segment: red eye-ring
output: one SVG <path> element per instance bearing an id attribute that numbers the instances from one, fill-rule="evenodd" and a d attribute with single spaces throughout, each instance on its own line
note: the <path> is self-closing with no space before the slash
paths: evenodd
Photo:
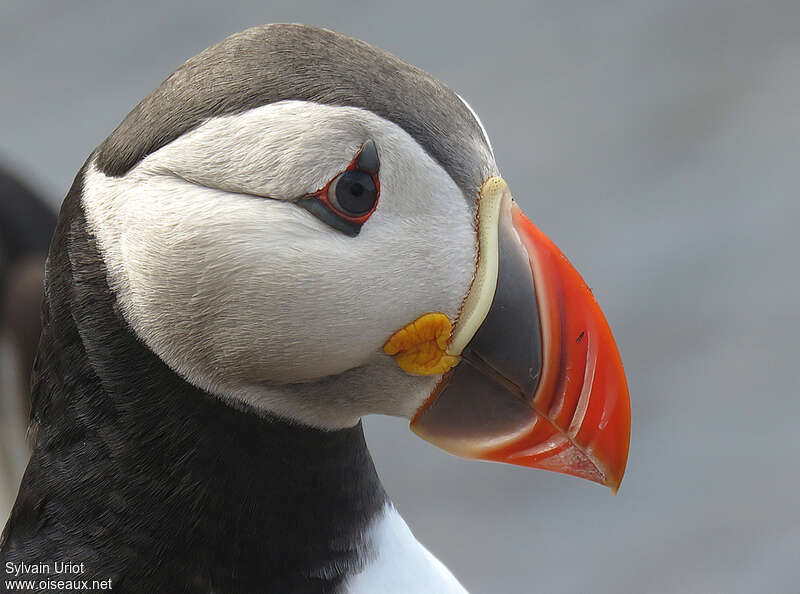
<path id="1" fill-rule="evenodd" d="M 352 236 L 358 235 L 361 227 L 369 218 L 377 207 L 380 191 L 380 184 L 378 176 L 379 163 L 376 147 L 374 141 L 369 141 L 362 148 L 347 168 L 335 177 L 319 191 L 303 199 L 299 203 L 310 212 L 330 225 Z"/>

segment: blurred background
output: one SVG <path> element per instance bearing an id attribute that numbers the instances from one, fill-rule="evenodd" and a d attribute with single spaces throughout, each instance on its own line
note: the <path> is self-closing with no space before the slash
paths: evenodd
<path id="1" fill-rule="evenodd" d="M 368 418 L 367 436 L 385 487 L 417 536 L 475 593 L 800 593 L 800 451 L 798 373 L 800 222 L 800 3 L 760 1 L 632 0 L 621 2 L 437 2 L 414 0 L 393 3 L 268 1 L 122 2 L 0 0 L 0 160 L 57 207 L 88 153 L 108 135 L 132 107 L 183 61 L 234 31 L 265 22 L 305 22 L 359 37 L 427 70 L 464 96 L 480 115 L 494 145 L 498 163 L 523 209 L 561 248 L 586 278 L 613 327 L 629 377 L 633 416 L 631 453 L 626 477 L 616 498 L 600 486 L 563 475 L 456 459 L 415 438 L 401 419 Z"/>

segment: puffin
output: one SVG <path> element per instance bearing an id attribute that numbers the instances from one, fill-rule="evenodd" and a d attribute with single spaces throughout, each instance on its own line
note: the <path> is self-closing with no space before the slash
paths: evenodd
<path id="1" fill-rule="evenodd" d="M 30 410 L 30 376 L 33 359 L 40 332 L 40 313 L 43 291 L 44 264 L 51 237 L 56 221 L 56 215 L 41 196 L 9 168 L 0 167 L 0 516 L 5 522 L 13 503 L 30 453 L 26 439 L 25 429 Z"/>
<path id="2" fill-rule="evenodd" d="M 293 24 L 258 26 L 233 35 L 185 62 L 138 104 L 86 160 L 63 202 L 47 263 L 42 331 L 34 368 L 31 425 L 33 453 L 0 544 L 2 566 L 43 592 L 51 577 L 123 593 L 464 593 L 464 586 L 413 535 L 382 486 L 364 438 L 361 417 L 376 414 L 404 417 L 418 436 L 457 456 L 563 472 L 618 489 L 625 468 L 630 430 L 630 406 L 624 370 L 611 330 L 587 285 L 561 252 L 520 210 L 499 171 L 486 130 L 466 100 L 426 73 L 369 44 L 325 29 Z"/>

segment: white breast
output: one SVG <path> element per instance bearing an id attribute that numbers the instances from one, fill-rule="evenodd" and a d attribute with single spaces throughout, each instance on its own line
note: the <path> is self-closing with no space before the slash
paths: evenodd
<path id="1" fill-rule="evenodd" d="M 416 539 L 403 519 L 391 503 L 387 503 L 384 512 L 371 527 L 369 537 L 378 556 L 369 562 L 362 572 L 352 577 L 347 583 L 344 591 L 348 594 L 469 594 L 446 567 L 423 546 Z"/>

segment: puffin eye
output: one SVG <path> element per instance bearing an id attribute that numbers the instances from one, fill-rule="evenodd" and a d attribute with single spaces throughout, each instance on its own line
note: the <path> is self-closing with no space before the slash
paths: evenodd
<path id="1" fill-rule="evenodd" d="M 378 190 L 375 182 L 370 174 L 364 171 L 353 169 L 340 174 L 329 186 L 327 196 L 328 200 L 332 206 L 348 217 L 360 217 L 368 213 L 375 207 L 378 196 Z"/>
<path id="2" fill-rule="evenodd" d="M 349 166 L 330 181 L 324 188 L 313 194 L 300 199 L 297 203 L 318 218 L 332 227 L 353 237 L 358 235 L 363 224 L 365 224 L 377 207 L 380 194 L 380 184 L 378 176 L 379 164 L 377 149 L 373 141 L 368 141 L 360 150 Z"/>

